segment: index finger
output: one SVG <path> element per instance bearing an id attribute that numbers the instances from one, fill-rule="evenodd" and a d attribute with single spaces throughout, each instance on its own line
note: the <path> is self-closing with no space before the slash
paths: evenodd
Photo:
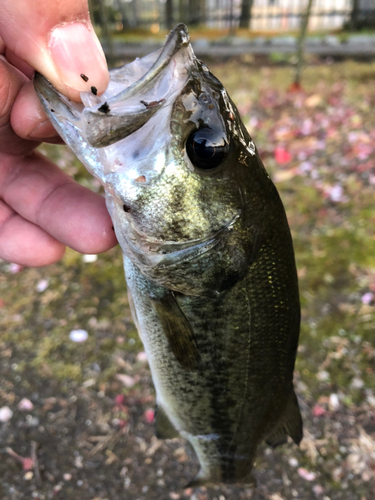
<path id="1" fill-rule="evenodd" d="M 73 100 L 78 101 L 80 91 L 89 91 L 92 86 L 96 87 L 99 94 L 105 91 L 109 80 L 107 65 L 103 51 L 89 19 L 87 0 L 67 0 L 55 2 L 48 0 L 35 0 L 31 2 L 27 0 L 2 0 L 0 14 L 0 32 L 6 46 L 17 56 L 41 73 L 61 92 Z"/>
<path id="2" fill-rule="evenodd" d="M 101 253 L 116 245 L 117 241 L 112 226 L 112 222 L 105 205 L 105 201 L 103 197 L 76 183 L 65 173 L 39 153 L 35 152 L 22 158 L 11 156 L 0 155 L 0 197 L 7 205 L 24 219 L 39 227 L 58 241 L 82 253 Z"/>

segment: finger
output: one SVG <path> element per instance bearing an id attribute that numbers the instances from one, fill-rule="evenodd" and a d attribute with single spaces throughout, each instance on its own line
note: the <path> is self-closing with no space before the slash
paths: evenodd
<path id="1" fill-rule="evenodd" d="M 87 0 L 64 0 L 64 2 L 51 2 L 51 0 L 16 0 L 2 0 L 0 15 L 0 32 L 6 45 L 13 53 L 45 76 L 58 90 L 74 100 L 79 101 L 79 91 L 88 90 L 94 85 L 101 94 L 108 85 L 109 77 L 104 54 L 89 19 Z M 80 75 L 86 75 L 88 81 L 83 80 Z"/>
<path id="2" fill-rule="evenodd" d="M 21 59 L 10 50 L 7 47 L 5 50 L 5 56 L 8 62 L 18 69 L 30 79 L 32 78 L 35 72 L 35 71 L 31 66 Z"/>
<path id="3" fill-rule="evenodd" d="M 57 140 L 59 137 L 56 131 L 50 121 L 47 117 L 43 109 L 39 99 L 36 93 L 32 82 L 30 81 L 24 85 L 18 94 L 11 113 L 11 125 L 16 134 L 23 138 L 43 141 L 47 139 L 53 139 Z"/>
<path id="4" fill-rule="evenodd" d="M 58 261 L 63 255 L 65 251 L 65 246 L 37 226 L 24 219 L 13 211 L 13 210 L 0 200 L 0 257 L 5 260 L 22 265 L 36 267 L 47 265 Z"/>
<path id="5" fill-rule="evenodd" d="M 14 131 L 10 122 L 10 116 L 13 104 L 20 90 L 27 80 L 27 77 L 7 62 L 2 55 L 0 57 L 0 151 L 4 153 L 22 155 L 28 153 L 38 145 L 39 142 L 27 141 L 19 137 Z"/>
<path id="6" fill-rule="evenodd" d="M 4 55 L 6 50 L 5 44 L 1 36 L 0 37 L 0 54 Z"/>
<path id="7" fill-rule="evenodd" d="M 59 241 L 82 253 L 98 253 L 103 252 L 116 245 L 117 243 L 112 227 L 112 223 L 105 205 L 105 201 L 103 197 L 77 184 L 54 164 L 38 153 L 34 153 L 17 162 L 9 160 L 0 174 L 0 197 L 14 210 L 25 219 L 40 227 Z"/>

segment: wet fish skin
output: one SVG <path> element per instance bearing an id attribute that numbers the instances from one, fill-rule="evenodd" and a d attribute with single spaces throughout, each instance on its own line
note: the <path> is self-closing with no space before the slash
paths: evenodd
<path id="1" fill-rule="evenodd" d="M 171 32 L 163 51 L 111 72 L 112 88 L 101 99 L 84 96 L 87 106 L 71 105 L 39 75 L 34 83 L 47 112 L 61 135 L 86 166 L 103 184 L 107 192 L 107 203 L 124 256 L 124 267 L 133 315 L 146 350 L 155 386 L 157 403 L 156 432 L 159 438 L 184 437 L 191 443 L 198 457 L 201 469 L 191 486 L 216 483 L 252 483 L 251 471 L 258 444 L 265 439 L 272 447 L 285 441 L 288 434 L 298 444 L 302 437 L 302 423 L 293 387 L 293 372 L 299 334 L 300 314 L 297 278 L 292 241 L 284 209 L 276 189 L 268 175 L 232 101 L 221 84 L 193 54 L 185 26 L 179 25 Z M 193 132 L 208 127 L 226 152 L 218 167 L 209 169 L 195 167 L 186 151 L 186 145 Z M 105 116 L 99 111 L 105 102 L 107 106 Z"/>

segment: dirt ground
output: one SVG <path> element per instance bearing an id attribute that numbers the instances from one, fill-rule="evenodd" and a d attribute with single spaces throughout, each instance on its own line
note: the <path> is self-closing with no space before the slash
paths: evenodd
<path id="1" fill-rule="evenodd" d="M 285 67 L 258 67 L 245 58 L 209 67 L 222 80 L 240 111 L 284 200 L 294 239 L 300 283 L 303 319 L 296 371 L 296 389 L 304 418 L 305 436 L 299 449 L 292 442 L 275 450 L 261 445 L 255 469 L 257 488 L 226 487 L 183 489 L 199 468 L 193 453 L 181 440 L 159 441 L 153 435 L 154 389 L 143 350 L 130 315 L 119 247 L 99 256 L 82 256 L 69 249 L 61 262 L 36 270 L 0 261 L 0 500 L 40 499 L 89 500 L 185 500 L 265 499 L 276 500 L 368 500 L 375 497 L 375 255 L 374 248 L 375 204 L 374 194 L 375 124 L 375 64 L 319 62 L 305 70 L 303 92 L 288 93 L 292 71 Z M 80 182 L 94 190 L 100 189 L 65 147 L 44 146 L 40 149 Z M 70 333 L 75 330 L 86 331 L 80 342 Z"/>

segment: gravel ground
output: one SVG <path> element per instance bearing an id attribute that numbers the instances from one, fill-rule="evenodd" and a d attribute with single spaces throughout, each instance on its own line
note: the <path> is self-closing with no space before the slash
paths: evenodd
<path id="1" fill-rule="evenodd" d="M 274 451 L 261 445 L 255 470 L 257 488 L 226 487 L 183 489 L 197 471 L 197 462 L 191 450 L 181 440 L 159 441 L 153 435 L 154 391 L 143 349 L 131 320 L 119 248 L 98 256 L 81 256 L 69 249 L 61 263 L 39 269 L 28 269 L 0 261 L 0 499 L 129 500 L 172 499 L 368 500 L 375 497 L 375 352 L 374 343 L 375 315 L 374 198 L 375 90 L 372 83 L 375 65 L 350 62 L 309 67 L 304 74 L 305 87 L 300 93 L 287 92 L 292 77 L 288 67 L 258 67 L 245 59 L 210 67 L 228 88 L 255 140 L 283 198 L 293 232 L 300 279 L 303 318 L 299 354 L 296 369 L 296 387 L 305 423 L 305 436 L 299 449 L 290 442 Z M 97 183 L 88 176 L 70 152 L 62 147 L 45 146 L 41 149 L 84 185 L 99 191 Z"/>

